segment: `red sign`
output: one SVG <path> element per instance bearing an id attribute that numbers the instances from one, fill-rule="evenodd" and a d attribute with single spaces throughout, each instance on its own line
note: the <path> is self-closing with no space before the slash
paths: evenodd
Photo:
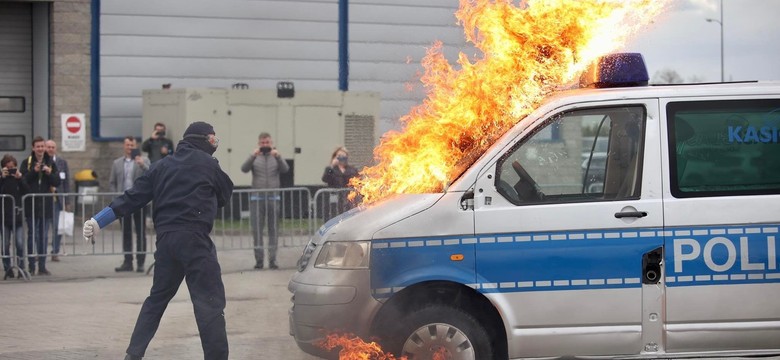
<path id="1" fill-rule="evenodd" d="M 79 118 L 74 116 L 70 116 L 66 121 L 66 128 L 67 128 L 69 132 L 74 133 L 74 134 L 79 132 L 82 126 L 81 122 Z"/>

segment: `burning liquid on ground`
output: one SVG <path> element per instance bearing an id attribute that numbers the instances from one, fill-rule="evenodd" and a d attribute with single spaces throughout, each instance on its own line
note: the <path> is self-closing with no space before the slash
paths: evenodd
<path id="1" fill-rule="evenodd" d="M 375 342 L 367 342 L 352 334 L 338 334 L 334 333 L 327 336 L 319 345 L 322 348 L 329 351 L 339 349 L 339 360 L 424 360 L 422 359 L 408 359 L 404 356 L 397 357 L 391 353 L 387 353 Z M 446 349 L 440 349 L 433 353 L 431 360 L 447 360 L 451 358 Z"/>
<path id="2" fill-rule="evenodd" d="M 460 52 L 456 69 L 443 56 L 441 43 L 435 43 L 421 62 L 425 71 L 420 80 L 427 93 L 425 100 L 400 119 L 404 130 L 386 134 L 374 152 L 375 165 L 362 169 L 360 178 L 353 179 L 351 184 L 356 189 L 351 198 L 359 194 L 364 204 L 371 204 L 395 194 L 439 192 L 469 166 L 498 138 L 537 107 L 546 96 L 570 85 L 587 65 L 604 54 L 618 50 L 629 37 L 659 15 L 669 0 L 548 0 L 526 1 L 494 0 L 461 0 L 456 17 L 464 29 L 465 37 L 482 54 L 470 57 Z"/>

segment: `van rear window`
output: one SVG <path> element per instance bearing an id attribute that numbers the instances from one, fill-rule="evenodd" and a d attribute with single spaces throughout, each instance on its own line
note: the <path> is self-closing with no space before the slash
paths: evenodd
<path id="1" fill-rule="evenodd" d="M 672 196 L 680 198 L 695 197 L 775 194 L 780 193 L 780 99 L 750 100 L 675 102 L 667 104 L 671 184 Z"/>

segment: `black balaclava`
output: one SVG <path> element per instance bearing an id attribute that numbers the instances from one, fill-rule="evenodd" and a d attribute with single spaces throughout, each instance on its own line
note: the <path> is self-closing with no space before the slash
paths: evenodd
<path id="1" fill-rule="evenodd" d="M 194 122 L 188 126 L 184 134 L 182 141 L 188 143 L 205 152 L 211 155 L 217 150 L 212 144 L 208 142 L 208 135 L 211 134 L 216 135 L 212 125 L 205 122 Z"/>

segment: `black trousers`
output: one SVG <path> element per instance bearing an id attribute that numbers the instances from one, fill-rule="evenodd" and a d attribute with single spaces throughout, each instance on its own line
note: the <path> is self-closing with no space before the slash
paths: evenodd
<path id="1" fill-rule="evenodd" d="M 153 284 L 149 295 L 144 302 L 135 326 L 127 352 L 129 354 L 142 357 L 158 328 L 162 316 L 169 302 L 175 295 L 181 283 L 185 278 L 189 290 L 204 353 L 204 360 L 217 360 L 228 359 L 228 345 L 224 313 L 226 303 L 224 286 L 221 277 L 221 269 L 217 259 L 215 246 L 207 233 L 191 231 L 177 231 L 173 232 L 158 233 Z"/>
<path id="2" fill-rule="evenodd" d="M 136 257 L 138 266 L 143 266 L 145 261 L 147 245 L 146 247 L 144 207 L 141 210 L 124 216 L 120 218 L 123 234 L 123 241 L 124 263 L 128 264 L 132 264 L 133 258 L 132 234 L 134 228 L 136 233 Z"/>

